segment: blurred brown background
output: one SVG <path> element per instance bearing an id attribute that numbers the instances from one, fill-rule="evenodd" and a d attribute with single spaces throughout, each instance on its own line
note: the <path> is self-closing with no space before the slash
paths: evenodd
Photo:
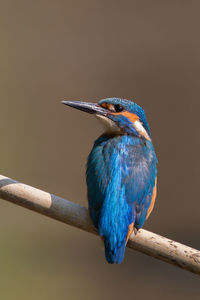
<path id="1" fill-rule="evenodd" d="M 114 96 L 132 99 L 136 95 L 136 102 L 145 109 L 150 125 L 159 162 L 159 188 L 156 206 L 145 228 L 196 248 L 200 248 L 199 231 L 200 225 L 199 212 L 200 206 L 199 195 L 200 141 L 199 137 L 200 77 L 199 1 L 150 1 L 146 0 L 106 1 L 77 0 L 55 1 L 25 1 L 0 0 L 0 8 L 1 54 L 0 59 L 0 91 L 1 107 L 0 111 L 1 143 L 0 153 L 2 174 L 67 198 L 72 201 L 87 205 L 85 179 L 85 162 L 94 140 L 101 131 L 99 124 L 90 116 L 63 106 L 59 102 L 64 99 L 73 100 L 97 101 L 102 98 Z M 188 273 L 144 255 L 127 249 L 124 264 L 117 266 L 108 265 L 105 261 L 102 245 L 98 238 L 11 204 L 0 201 L 0 299 L 9 299 L 49 300 L 58 299 L 161 299 L 199 299 L 199 278 L 195 275 Z"/>

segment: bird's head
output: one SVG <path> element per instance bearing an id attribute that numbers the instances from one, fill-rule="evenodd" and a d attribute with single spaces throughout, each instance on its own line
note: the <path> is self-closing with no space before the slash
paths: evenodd
<path id="1" fill-rule="evenodd" d="M 76 101 L 62 101 L 63 104 L 67 105 L 80 110 L 93 114 L 102 121 L 106 128 L 106 134 L 112 134 L 119 135 L 126 134 L 144 138 L 151 141 L 151 136 L 149 126 L 145 116 L 144 110 L 134 102 L 128 100 L 117 98 L 109 98 L 101 100 L 97 103 L 92 103 Z"/>

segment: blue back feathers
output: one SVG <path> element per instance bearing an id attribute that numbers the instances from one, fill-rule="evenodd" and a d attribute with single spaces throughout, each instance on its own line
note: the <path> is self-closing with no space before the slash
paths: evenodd
<path id="1" fill-rule="evenodd" d="M 104 238 L 106 259 L 110 263 L 121 263 L 124 257 L 127 234 L 129 229 L 129 225 L 133 223 L 135 228 L 138 229 L 142 227 L 145 221 L 148 209 L 151 203 L 153 190 L 157 173 L 156 165 L 157 161 L 154 149 L 152 143 L 149 141 L 129 135 L 112 136 L 103 135 L 96 140 L 93 148 L 88 158 L 87 169 L 87 174 L 88 198 L 91 218 L 99 233 Z M 139 108 L 134 103 L 134 110 Z M 145 119 L 145 114 L 140 112 Z"/>

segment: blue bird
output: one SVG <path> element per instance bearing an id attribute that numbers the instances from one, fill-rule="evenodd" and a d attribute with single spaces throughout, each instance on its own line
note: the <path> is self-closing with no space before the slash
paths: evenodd
<path id="1" fill-rule="evenodd" d="M 149 126 L 145 116 L 144 110 L 134 102 L 128 100 L 116 98 L 108 98 L 97 102 L 99 104 L 76 101 L 63 101 L 63 103 L 69 106 L 86 112 L 95 115 L 103 124 L 105 128 L 104 132 L 95 142 L 92 150 L 88 158 L 86 176 L 88 195 L 89 210 L 92 221 L 99 234 L 104 240 L 106 260 L 110 263 L 121 263 L 124 257 L 127 242 L 132 232 L 136 234 L 139 229 L 143 227 L 145 221 L 149 216 L 154 206 L 157 190 L 157 160 L 151 137 Z"/>

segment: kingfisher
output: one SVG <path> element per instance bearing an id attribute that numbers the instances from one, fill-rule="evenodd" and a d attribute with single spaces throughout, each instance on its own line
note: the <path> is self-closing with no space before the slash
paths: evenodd
<path id="1" fill-rule="evenodd" d="M 88 157 L 86 175 L 87 188 L 89 211 L 92 221 L 97 230 L 99 235 L 103 238 L 105 249 L 105 256 L 108 263 L 120 264 L 124 258 L 126 245 L 132 232 L 136 235 L 138 230 L 142 227 L 152 211 L 155 202 L 157 191 L 157 160 L 148 123 L 143 109 L 138 105 L 132 101 L 118 98 L 107 98 L 95 103 L 76 101 L 62 101 L 63 104 L 80 110 L 96 116 L 103 124 L 104 128 L 104 132 L 94 143 L 94 145 Z"/>

